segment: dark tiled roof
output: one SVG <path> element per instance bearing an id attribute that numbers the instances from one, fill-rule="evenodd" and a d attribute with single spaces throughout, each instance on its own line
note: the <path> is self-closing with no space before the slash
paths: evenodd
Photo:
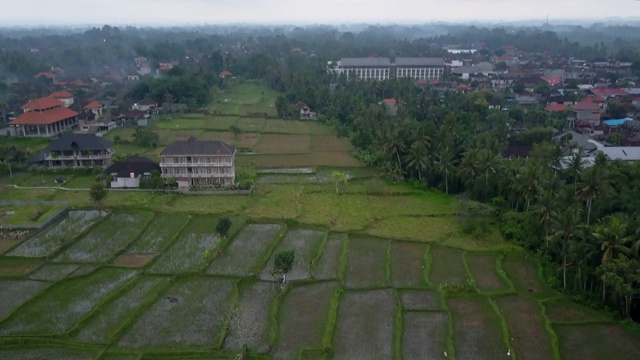
<path id="1" fill-rule="evenodd" d="M 395 64 L 398 66 L 444 66 L 444 60 L 441 58 L 405 58 L 399 57 L 395 59 Z"/>
<path id="2" fill-rule="evenodd" d="M 371 57 L 369 58 L 342 58 L 340 64 L 342 67 L 349 66 L 375 67 L 381 66 L 384 67 L 392 66 L 388 58 L 377 58 Z"/>
<path id="3" fill-rule="evenodd" d="M 43 151 L 59 151 L 86 150 L 90 151 L 97 150 L 106 150 L 112 147 L 112 143 L 104 138 L 91 134 L 63 134 Z"/>
<path id="4" fill-rule="evenodd" d="M 159 155 L 233 155 L 236 149 L 232 146 L 220 141 L 175 141 L 164 149 Z"/>
<path id="5" fill-rule="evenodd" d="M 105 170 L 109 174 L 115 174 L 119 177 L 129 177 L 131 173 L 134 173 L 134 177 L 146 173 L 150 173 L 155 170 L 161 171 L 159 164 L 147 158 L 143 157 L 130 157 L 123 160 L 113 164 Z"/>
<path id="6" fill-rule="evenodd" d="M 507 148 L 503 151 L 502 155 L 507 158 L 512 157 L 526 158 L 532 150 L 533 148 L 534 147 L 526 145 L 528 146 L 512 146 Z"/>

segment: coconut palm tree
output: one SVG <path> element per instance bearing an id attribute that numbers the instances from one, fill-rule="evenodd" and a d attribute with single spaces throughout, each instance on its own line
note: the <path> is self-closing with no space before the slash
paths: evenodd
<path id="1" fill-rule="evenodd" d="M 578 198 L 586 202 L 587 210 L 587 227 L 590 223 L 590 218 L 592 206 L 593 201 L 599 193 L 602 185 L 602 180 L 600 174 L 597 167 L 592 167 L 585 172 L 585 181 L 582 188 L 578 192 Z"/>
<path id="2" fill-rule="evenodd" d="M 626 216 L 619 214 L 611 215 L 599 221 L 597 226 L 592 233 L 593 238 L 600 244 L 600 248 L 602 252 L 602 263 L 609 261 L 615 257 L 617 253 L 628 254 L 630 249 L 625 245 L 631 241 L 631 237 L 627 236 L 627 221 Z"/>
<path id="3" fill-rule="evenodd" d="M 420 142 L 414 142 L 411 146 L 409 150 L 407 155 L 404 156 L 407 168 L 417 172 L 419 180 L 422 180 L 422 173 L 426 171 L 430 167 L 430 163 L 429 158 L 427 154 L 425 146 Z"/>
<path id="4" fill-rule="evenodd" d="M 582 227 L 580 224 L 580 209 L 571 206 L 563 212 L 555 215 L 552 220 L 552 231 L 550 236 L 549 234 L 549 240 L 563 243 L 562 244 L 562 260 L 563 282 L 563 287 L 566 288 L 566 277 L 568 244 L 579 232 Z"/>
<path id="5" fill-rule="evenodd" d="M 445 191 L 448 195 L 449 183 L 449 177 L 454 173 L 455 169 L 455 163 L 452 152 L 446 147 L 440 151 L 436 154 L 436 158 L 433 164 L 436 170 L 442 174 L 444 178 L 444 183 Z"/>

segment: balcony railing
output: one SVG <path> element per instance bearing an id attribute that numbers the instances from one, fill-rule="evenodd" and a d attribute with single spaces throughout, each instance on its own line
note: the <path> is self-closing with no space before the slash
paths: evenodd
<path id="1" fill-rule="evenodd" d="M 110 158 L 114 153 L 107 154 L 89 154 L 85 155 L 81 154 L 69 155 L 53 155 L 49 154 L 45 156 L 45 160 L 102 160 Z"/>
<path id="2" fill-rule="evenodd" d="M 160 165 L 162 167 L 228 167 L 233 166 L 233 162 L 161 162 Z"/>
<path id="3" fill-rule="evenodd" d="M 177 178 L 181 177 L 200 178 L 230 178 L 235 177 L 235 173 L 230 173 L 208 174 L 189 173 L 173 174 L 169 174 L 171 173 L 165 174 L 163 172 L 162 177 L 175 177 Z"/>

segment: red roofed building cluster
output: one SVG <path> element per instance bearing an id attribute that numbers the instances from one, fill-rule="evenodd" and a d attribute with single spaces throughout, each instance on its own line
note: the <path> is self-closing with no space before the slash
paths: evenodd
<path id="1" fill-rule="evenodd" d="M 77 125 L 77 119 L 78 113 L 67 108 L 63 102 L 51 96 L 32 100 L 25 104 L 22 108 L 24 112 L 9 124 L 16 136 L 47 137 L 52 137 L 67 132 Z"/>
<path id="2" fill-rule="evenodd" d="M 74 98 L 73 94 L 65 90 L 61 91 L 57 91 L 50 94 L 50 96 L 64 103 L 65 107 L 67 107 L 71 106 L 74 102 Z"/>

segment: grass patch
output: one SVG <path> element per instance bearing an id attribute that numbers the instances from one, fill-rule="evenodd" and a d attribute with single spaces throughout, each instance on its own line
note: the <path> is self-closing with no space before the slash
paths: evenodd
<path id="1" fill-rule="evenodd" d="M 292 219 L 298 217 L 300 204 L 305 197 L 300 186 L 286 186 L 265 185 L 258 187 L 255 191 L 255 200 L 244 212 L 253 219 L 262 220 L 279 220 Z"/>
<path id="2" fill-rule="evenodd" d="M 465 260 L 470 273 L 480 291 L 485 292 L 491 292 L 508 291 L 512 289 L 510 287 L 506 282 L 504 278 L 497 271 L 498 255 L 488 254 L 475 254 L 465 253 Z"/>
<path id="3" fill-rule="evenodd" d="M 388 285 L 388 280 L 386 271 L 388 259 L 387 254 L 388 241 L 368 238 L 352 238 L 350 242 L 345 279 L 345 285 L 349 288 L 363 288 L 384 287 Z"/>
<path id="4" fill-rule="evenodd" d="M 0 205 L 0 226 L 23 225 L 34 225 L 41 224 L 61 210 L 65 206 L 61 205 L 37 204 L 28 204 L 24 205 Z"/>
<path id="5" fill-rule="evenodd" d="M 460 359 L 474 359 L 478 357 L 478 354 L 482 354 L 481 358 L 492 359 L 497 359 L 505 357 L 508 349 L 504 341 L 500 320 L 487 298 L 479 296 L 448 298 L 447 303 L 453 321 L 455 356 Z"/>
<path id="6" fill-rule="evenodd" d="M 336 328 L 334 339 L 335 359 L 393 359 L 393 346 L 394 322 L 396 307 L 396 299 L 392 290 L 370 290 L 368 291 L 345 292 L 340 303 Z"/>
<path id="7" fill-rule="evenodd" d="M 4 294 L 0 303 L 0 321 L 8 315 L 14 310 L 32 298 L 50 285 L 49 283 L 39 281 L 25 280 L 0 280 L 0 294 Z M 10 297 L 6 295 L 10 293 Z"/>
<path id="8" fill-rule="evenodd" d="M 21 244 L 7 254 L 13 256 L 34 257 L 43 257 L 51 255 L 64 246 L 72 242 L 89 227 L 101 219 L 99 211 L 70 211 L 64 219 L 53 226 L 38 233 Z"/>
<path id="9" fill-rule="evenodd" d="M 532 296 L 541 299 L 551 298 L 559 294 L 553 290 L 541 281 L 537 262 L 531 259 L 524 258 L 511 255 L 507 255 L 503 263 L 503 267 L 509 279 L 515 287 L 517 292 L 523 295 Z"/>
<path id="10" fill-rule="evenodd" d="M 261 118 L 238 118 L 236 124 L 243 132 L 258 132 L 262 133 L 265 126 L 265 119 Z"/>
<path id="11" fill-rule="evenodd" d="M 96 343 L 108 343 L 110 339 L 127 321 L 148 299 L 157 297 L 161 291 L 169 284 L 169 278 L 151 277 L 137 279 L 129 290 L 125 292 L 112 302 L 101 308 L 84 323 L 80 331 L 76 334 L 75 339 L 83 342 Z"/>
<path id="12" fill-rule="evenodd" d="M 113 214 L 95 227 L 86 235 L 54 259 L 54 261 L 61 262 L 107 262 L 117 253 L 123 250 L 133 241 L 134 241 L 147 224 L 153 218 L 153 213 L 140 211 L 136 212 L 118 213 Z"/>
<path id="13" fill-rule="evenodd" d="M 320 166 L 344 168 L 363 167 L 366 165 L 351 156 L 349 153 L 335 152 L 318 152 L 299 154 L 263 154 L 240 156 L 235 157 L 239 166 L 248 166 L 254 163 L 259 168 L 292 168 Z"/>
<path id="14" fill-rule="evenodd" d="M 394 287 L 405 287 L 426 286 L 426 280 L 424 276 L 425 271 L 425 253 L 428 249 L 427 245 L 422 244 L 403 242 L 391 242 L 391 282 Z"/>
<path id="15" fill-rule="evenodd" d="M 338 278 L 338 272 L 340 265 L 340 256 L 343 250 L 344 243 L 344 235 L 330 235 L 326 242 L 322 254 L 313 271 L 313 278 L 317 280 L 332 280 Z"/>
<path id="16" fill-rule="evenodd" d="M 555 323 L 569 323 L 567 324 L 575 323 L 598 322 L 607 321 L 606 318 L 596 311 L 587 307 L 577 304 L 570 300 L 566 299 L 562 299 L 558 300 L 551 300 L 543 302 L 548 318 Z"/>
<path id="17" fill-rule="evenodd" d="M 313 135 L 310 140 L 311 140 L 310 146 L 312 151 L 317 152 L 348 152 L 353 148 L 348 138 L 338 138 L 334 135 Z"/>
<path id="18" fill-rule="evenodd" d="M 117 345 L 124 347 L 137 348 L 144 347 L 171 348 L 202 347 L 210 348 L 221 346 L 226 305 L 229 301 L 234 287 L 231 281 L 206 278 L 189 278 L 173 285 L 123 333 Z"/>
<path id="19" fill-rule="evenodd" d="M 508 328 L 510 338 L 510 342 L 518 358 L 546 360 L 554 358 L 554 354 L 549 332 L 545 329 L 545 320 L 541 312 L 541 308 L 538 302 L 534 300 L 520 296 L 513 295 L 495 298 L 494 300 L 504 319 Z"/>
<path id="20" fill-rule="evenodd" d="M 197 140 L 202 141 L 220 141 L 224 142 L 228 144 L 235 144 L 235 136 L 233 133 L 229 132 L 206 131 L 201 133 L 197 136 Z"/>
<path id="21" fill-rule="evenodd" d="M 0 333 L 5 335 L 12 334 L 57 334 L 67 332 L 75 324 L 90 312 L 111 293 L 123 285 L 135 275 L 133 271 L 114 269 L 101 269 L 88 276 L 62 282 L 57 284 L 25 306 L 20 311 L 13 314 L 0 326 Z"/>
<path id="22" fill-rule="evenodd" d="M 464 265 L 463 254 L 461 251 L 447 248 L 431 248 L 431 257 L 430 280 L 433 285 L 440 285 L 463 286 L 468 284 L 468 279 Z"/>
<path id="23" fill-rule="evenodd" d="M 640 352 L 640 341 L 638 337 L 628 332 L 624 331 L 621 327 L 611 324 L 599 324 L 565 325 L 557 324 L 553 326 L 558 337 L 560 354 L 562 359 L 609 359 L 632 360 L 637 359 Z"/>
<path id="24" fill-rule="evenodd" d="M 441 296 L 439 292 L 428 290 L 402 290 L 399 292 L 403 310 L 442 310 L 443 308 L 441 302 Z"/>
<path id="25" fill-rule="evenodd" d="M 164 249 L 174 240 L 176 235 L 186 226 L 190 219 L 189 215 L 182 213 L 156 213 L 152 221 L 146 230 L 126 251 L 127 254 L 134 254 L 157 253 Z"/>
<path id="26" fill-rule="evenodd" d="M 207 274 L 234 276 L 249 276 L 254 274 L 258 271 L 257 266 L 261 266 L 267 256 L 265 253 L 273 247 L 283 229 L 282 225 L 272 224 L 249 224 L 242 229 L 225 249 L 213 261 L 207 270 Z"/>
<path id="27" fill-rule="evenodd" d="M 309 152 L 310 142 L 310 135 L 285 135 L 263 134 L 258 144 L 253 149 L 261 154 L 303 154 Z"/>
<path id="28" fill-rule="evenodd" d="M 13 257 L 0 257 L 0 277 L 20 277 L 28 274 L 43 263 L 38 259 L 27 258 Z"/>
<path id="29" fill-rule="evenodd" d="M 290 281 L 308 279 L 311 277 L 311 272 L 312 262 L 316 255 L 322 240 L 327 236 L 325 232 L 306 229 L 296 229 L 294 230 L 289 230 L 281 243 L 277 247 L 260 275 L 261 280 L 274 280 L 271 274 L 273 261 L 277 253 L 281 251 L 294 250 L 295 254 L 293 267 L 286 277 Z"/>
<path id="30" fill-rule="evenodd" d="M 338 283 L 323 282 L 304 286 L 296 286 L 289 290 L 282 301 L 280 306 L 278 322 L 278 342 L 273 351 L 277 358 L 293 359 L 301 349 L 311 347 L 323 347 L 323 336 L 330 312 L 329 305 L 332 297 L 338 289 Z"/>
<path id="31" fill-rule="evenodd" d="M 445 312 L 412 312 L 403 312 L 403 323 L 402 356 L 403 359 L 432 359 L 441 358 L 443 353 L 447 350 L 448 324 L 448 314 Z"/>

